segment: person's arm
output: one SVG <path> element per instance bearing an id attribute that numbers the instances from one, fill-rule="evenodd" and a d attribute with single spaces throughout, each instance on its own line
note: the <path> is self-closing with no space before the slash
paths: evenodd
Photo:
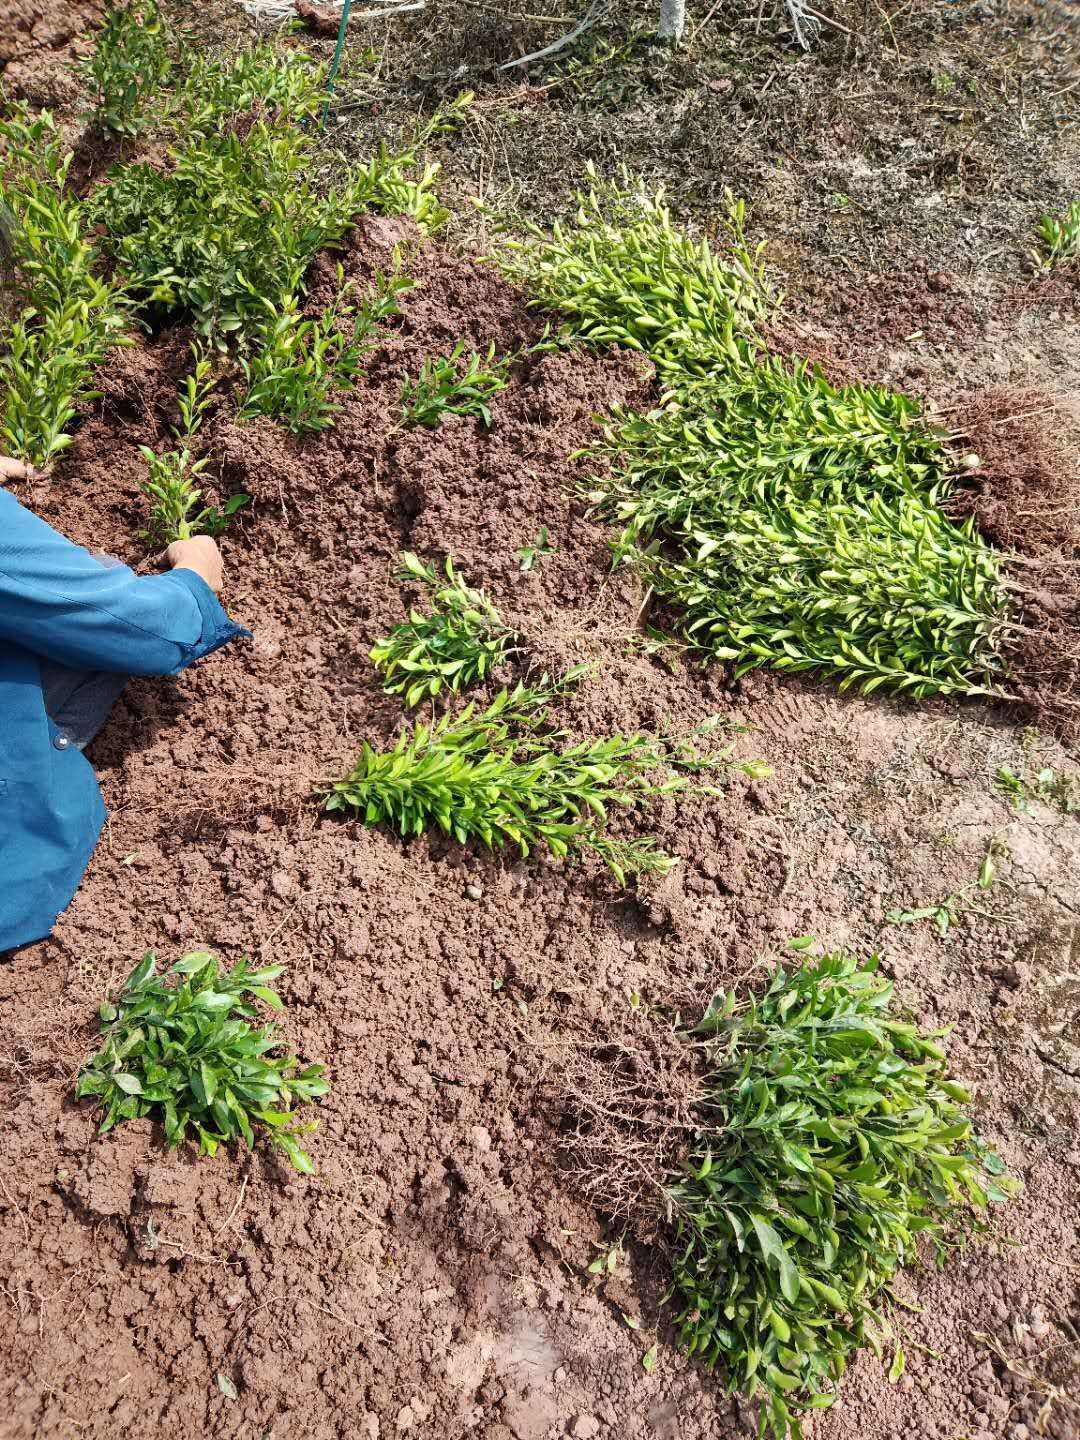
<path id="1" fill-rule="evenodd" d="M 220 579 L 220 562 L 213 541 L 191 542 L 170 549 L 170 560 L 177 568 L 164 575 L 138 577 L 126 566 L 105 567 L 20 504 L 9 492 L 0 488 L 0 637 L 46 658 L 77 668 L 147 675 L 173 674 L 245 631 L 228 619 L 207 580 Z M 15 462 L 5 461 L 0 476 L 12 477 Z"/>

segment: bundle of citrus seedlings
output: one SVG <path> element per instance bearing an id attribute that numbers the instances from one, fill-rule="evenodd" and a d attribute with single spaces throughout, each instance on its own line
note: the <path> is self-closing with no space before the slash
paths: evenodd
<path id="1" fill-rule="evenodd" d="M 613 810 L 637 808 L 658 797 L 674 795 L 719 795 L 723 791 L 699 778 L 731 767 L 732 746 L 703 755 L 695 743 L 720 726 L 720 717 L 710 717 L 690 735 L 672 738 L 633 732 L 569 744 L 548 718 L 551 704 L 593 670 L 580 664 L 555 679 L 548 675 L 502 689 L 484 709 L 471 702 L 461 711 L 405 726 L 392 750 L 379 753 L 366 743 L 351 772 L 327 788 L 324 804 L 329 811 L 353 811 L 366 826 L 387 823 L 406 839 L 434 827 L 463 843 L 475 837 L 491 849 L 511 845 L 524 857 L 542 845 L 558 858 L 595 853 L 622 884 L 633 874 L 666 873 L 677 862 L 650 838 L 616 838 L 606 832 Z M 433 568 L 406 551 L 397 576 L 402 582 L 418 582 L 428 593 L 429 614 L 411 608 L 408 618 L 372 647 L 371 654 L 389 693 L 402 694 L 408 708 L 447 689 L 456 693 L 488 676 L 515 651 L 515 636 L 485 593 L 466 584 L 447 557 L 444 582 Z M 732 767 L 757 779 L 771 773 L 760 761 L 744 761 Z"/>
<path id="2" fill-rule="evenodd" d="M 562 314 L 561 343 L 626 346 L 650 358 L 663 391 L 648 414 L 613 410 L 598 441 L 582 454 L 600 463 L 588 493 L 598 513 L 623 527 L 614 547 L 618 562 L 635 566 L 654 595 L 673 608 L 683 637 L 704 656 L 733 662 L 736 675 L 763 664 L 787 671 L 818 670 L 866 693 L 881 687 L 918 697 L 934 694 L 998 695 L 1004 692 L 1004 646 L 1011 620 L 1000 555 L 982 541 L 971 522 L 957 524 L 942 511 L 954 469 L 941 438 L 909 397 L 860 382 L 834 386 L 816 366 L 770 354 L 757 328 L 774 307 L 759 258 L 745 243 L 743 205 L 732 201 L 722 253 L 678 230 L 661 195 L 646 194 L 625 175 L 621 185 L 594 177 L 567 225 L 502 238 L 491 258 L 535 306 Z"/>

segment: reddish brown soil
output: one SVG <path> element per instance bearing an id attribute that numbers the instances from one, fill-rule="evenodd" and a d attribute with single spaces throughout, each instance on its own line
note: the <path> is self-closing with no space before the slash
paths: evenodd
<path id="1" fill-rule="evenodd" d="M 506 349 L 535 334 L 536 322 L 493 274 L 426 246 L 412 260 L 420 285 L 331 432 L 301 444 L 268 425 L 236 427 L 223 392 L 204 434 L 225 489 L 248 489 L 255 501 L 228 536 L 229 607 L 255 634 L 174 681 L 133 681 L 93 750 L 112 816 L 85 883 L 52 939 L 0 964 L 0 1072 L 7 1123 L 2 1133 L 0 1437 L 11 1440 L 151 1434 L 162 1437 L 464 1437 L 727 1437 L 750 1433 L 746 1411 L 673 1350 L 657 1304 L 665 1279 L 656 1252 L 631 1245 L 613 1277 L 598 1284 L 585 1271 L 609 1232 L 559 1158 L 558 1049 L 567 1033 L 622 1023 L 631 992 L 665 1003 L 746 978 L 757 958 L 809 928 L 830 945 L 874 946 L 885 909 L 966 882 L 988 828 L 1014 825 L 1002 800 L 941 793 L 984 765 L 978 745 L 1004 743 L 975 722 L 942 744 L 965 713 L 838 698 L 832 690 L 757 676 L 729 694 L 720 670 L 668 669 L 627 649 L 642 599 L 630 580 L 609 576 L 606 536 L 568 495 L 568 455 L 588 436 L 593 411 L 643 397 L 649 378 L 635 358 L 559 354 L 521 363 L 486 435 L 468 421 L 390 434 L 401 373 L 458 339 Z M 733 784 L 723 801 L 669 801 L 645 822 L 684 862 L 666 879 L 625 895 L 596 870 L 484 854 L 437 839 L 409 843 L 320 816 L 310 790 L 400 723 L 400 706 L 379 690 L 365 651 L 402 612 L 391 569 L 402 546 L 433 556 L 453 552 L 465 574 L 486 584 L 539 665 L 597 657 L 603 670 L 566 708 L 572 729 L 692 726 L 715 709 L 758 726 L 737 748 L 778 765 L 777 780 Z M 857 1366 L 840 1410 L 813 1433 L 830 1437 L 998 1437 L 1032 1427 L 1043 1395 L 1035 1381 L 1013 1379 L 977 1336 L 993 1335 L 1041 1374 L 1064 1364 L 1075 1307 L 1077 1095 L 1047 1085 L 1037 1050 L 1043 996 L 1031 968 L 998 982 L 999 938 L 967 922 L 946 948 L 915 930 L 887 932 L 902 995 L 927 1024 L 958 1022 L 956 1065 L 980 1079 L 979 1125 L 1030 1186 L 1010 1218 L 1023 1250 L 975 1248 L 961 1271 L 912 1278 L 927 1315 L 913 1320 L 910 1374 L 892 1391 L 874 1361 Z M 100 1139 L 71 1082 L 95 1035 L 95 1005 L 149 945 L 166 961 L 190 947 L 283 964 L 288 1036 L 301 1057 L 328 1061 L 332 1089 L 311 1146 L 319 1175 L 298 1179 L 265 1154 L 168 1155 L 148 1122 Z M 140 562 L 137 443 L 166 430 L 185 340 L 173 334 L 111 361 L 100 411 L 83 426 L 56 479 L 23 497 L 77 540 Z M 1047 935 L 1049 898 L 1077 854 L 1043 816 L 1015 948 Z M 349 272 L 367 276 L 409 232 L 385 222 L 368 227 L 346 256 Z M 555 552 L 526 576 L 513 553 L 547 525 Z M 1057 1404 L 1048 1434 L 1073 1440 L 1073 1412 Z M 945 825 L 963 837 L 954 853 L 926 849 Z M 657 1333 L 662 1363 L 648 1375 L 639 1361 Z"/>
<path id="2" fill-rule="evenodd" d="M 1074 452 L 1060 439 L 1070 399 L 1037 392 L 992 391 L 961 396 L 947 417 L 979 462 L 952 499 L 958 514 L 974 516 L 977 527 L 996 546 L 1011 555 L 1011 581 L 1020 610 L 1019 625 L 1006 642 L 1012 669 L 1011 686 L 1036 719 L 1075 739 L 1080 733 L 1080 472 Z"/>
<path id="3" fill-rule="evenodd" d="M 98 22 L 106 6 L 89 0 L 5 0 L 0 12 L 0 81 L 8 98 L 23 100 L 34 106 L 59 107 L 72 104 L 78 98 L 79 86 L 71 62 L 92 51 L 92 41 L 85 40 L 86 32 Z"/>

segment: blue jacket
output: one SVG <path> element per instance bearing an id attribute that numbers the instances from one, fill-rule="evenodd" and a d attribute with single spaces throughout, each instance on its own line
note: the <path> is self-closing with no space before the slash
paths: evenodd
<path id="1" fill-rule="evenodd" d="M 208 585 L 190 570 L 139 578 L 128 567 L 105 568 L 86 551 L 67 540 L 0 487 L 0 952 L 45 936 L 73 897 L 104 823 L 105 809 L 93 771 L 81 752 L 60 735 L 44 710 L 38 656 L 78 669 L 142 675 L 173 675 L 244 631 L 229 620 Z"/>

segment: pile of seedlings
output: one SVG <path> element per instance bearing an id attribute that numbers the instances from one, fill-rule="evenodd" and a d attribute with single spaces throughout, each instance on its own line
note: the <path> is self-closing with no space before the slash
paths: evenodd
<path id="1" fill-rule="evenodd" d="M 849 954 L 824 954 L 793 970 L 778 966 L 761 995 L 718 994 L 691 1030 L 645 1006 L 635 1011 L 633 1032 L 621 1045 L 609 1034 L 571 1050 L 564 1099 L 574 1124 L 568 1155 L 589 1193 L 619 1209 L 631 1224 L 660 1234 L 673 1279 L 668 1294 L 679 1343 L 724 1378 L 727 1389 L 760 1401 L 760 1434 L 802 1440 L 802 1414 L 834 1404 L 846 1366 L 861 1347 L 891 1354 L 891 1379 L 904 1369 L 904 1349 L 890 1314 L 896 1276 L 926 1246 L 939 1261 L 970 1232 L 984 1229 L 987 1206 L 1016 1193 L 1000 1159 L 976 1138 L 964 1107 L 970 1092 L 948 1076 L 940 1031 L 925 1033 L 895 1011 L 892 983 Z M 642 1057 L 655 1052 L 656 1029 L 668 1029 L 664 1065 L 646 1065 L 659 1091 L 641 1092 Z M 676 1172 L 669 1169 L 673 1149 L 687 1152 Z M 637 1173 L 628 1181 L 623 1159 L 634 1156 Z"/>
<path id="2" fill-rule="evenodd" d="M 559 677 L 503 688 L 485 709 L 470 703 L 462 711 L 404 726 L 393 749 L 380 753 L 367 744 L 349 774 L 325 787 L 325 809 L 355 814 L 366 827 L 386 823 L 405 839 L 436 827 L 463 844 L 475 838 L 491 849 L 512 845 L 525 857 L 541 845 L 559 859 L 590 853 L 599 857 L 622 885 L 630 875 L 667 873 L 677 862 L 650 839 L 615 838 L 605 831 L 614 810 L 638 808 L 651 799 L 674 794 L 721 795 L 721 789 L 691 778 L 730 767 L 732 746 L 713 754 L 700 753 L 695 742 L 718 727 L 721 717 L 713 716 L 688 737 L 620 734 L 570 744 L 549 718 L 551 703 L 574 687 L 593 667 L 580 664 Z M 466 585 L 447 556 L 443 586 L 434 568 L 405 552 L 397 578 L 421 582 L 429 594 L 430 614 L 415 609 L 369 652 L 389 692 L 400 694 L 409 708 L 445 689 L 456 692 L 487 677 L 517 650 L 515 636 L 485 594 Z M 771 773 L 760 761 L 746 761 L 734 767 L 757 779 Z"/>
<path id="3" fill-rule="evenodd" d="M 865 693 L 883 687 L 919 698 L 933 694 L 999 695 L 1006 675 L 1001 642 L 1011 617 L 998 554 L 979 538 L 972 523 L 956 524 L 941 509 L 950 485 L 949 455 L 913 401 L 879 386 L 831 384 L 815 366 L 770 355 L 755 327 L 771 308 L 758 255 L 746 246 L 742 205 L 732 203 L 724 256 L 678 231 L 661 197 L 596 182 L 567 226 L 502 240 L 492 258 L 533 304 L 565 315 L 563 340 L 604 346 L 614 343 L 647 353 L 664 388 L 657 407 L 647 415 L 615 411 L 588 455 L 601 463 L 589 494 L 599 513 L 623 527 L 614 547 L 619 561 L 638 567 L 652 594 L 674 610 L 685 641 L 705 655 L 733 662 L 737 675 L 758 666 L 829 673 Z"/>
<path id="4" fill-rule="evenodd" d="M 257 1013 L 248 996 L 280 1011 L 282 1002 L 269 983 L 281 973 L 281 966 L 251 971 L 245 959 L 226 971 L 209 952 L 188 953 L 164 975 L 157 975 L 155 954 L 148 952 L 127 978 L 115 999 L 101 1005 L 102 1047 L 82 1066 L 75 1094 L 97 1099 L 103 1109 L 102 1134 L 121 1122 L 150 1115 L 162 1120 L 167 1146 L 180 1146 L 192 1130 L 202 1154 L 213 1156 L 220 1145 L 239 1139 L 253 1147 L 256 1126 L 298 1170 L 311 1174 L 313 1166 L 298 1137 L 315 1129 L 317 1122 L 297 1122 L 292 1102 L 323 1097 L 329 1089 L 320 1063 L 298 1069 L 296 1057 L 278 1054 L 284 1039 L 274 1025 L 255 1025 Z"/>

